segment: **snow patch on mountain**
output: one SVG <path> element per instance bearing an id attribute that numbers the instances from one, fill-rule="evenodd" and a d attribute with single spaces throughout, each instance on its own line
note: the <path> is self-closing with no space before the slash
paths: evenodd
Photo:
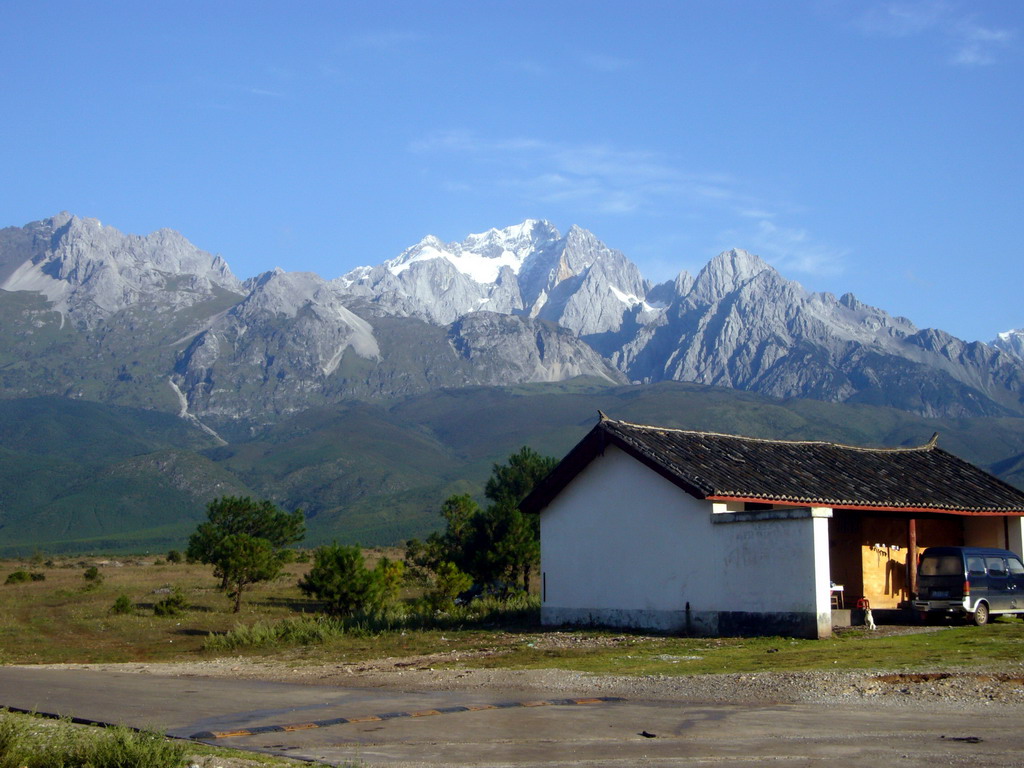
<path id="1" fill-rule="evenodd" d="M 650 305 L 646 305 L 646 302 L 642 299 L 632 294 L 628 294 L 613 285 L 609 285 L 608 287 L 615 297 L 624 304 L 630 307 L 641 304 L 645 304 L 645 309 L 654 309 Z"/>
<path id="2" fill-rule="evenodd" d="M 526 259 L 538 250 L 539 246 L 558 237 L 558 233 L 547 221 L 527 220 L 520 224 L 502 229 L 491 229 L 486 232 L 467 236 L 461 243 L 444 243 L 434 236 L 428 236 L 395 258 L 384 262 L 383 267 L 397 277 L 416 264 L 436 260 L 445 260 L 459 272 L 475 282 L 483 284 L 496 282 L 503 268 L 508 268 L 513 275 L 518 275 Z M 369 275 L 373 268 L 360 267 L 342 278 L 350 284 Z"/>
<path id="3" fill-rule="evenodd" d="M 1019 358 L 1024 359 L 1024 329 L 1013 329 L 998 334 L 996 339 L 991 342 L 991 346 L 995 347 L 1011 354 Z"/>
<path id="4" fill-rule="evenodd" d="M 515 275 L 522 266 L 523 259 L 516 254 L 506 250 L 495 256 L 485 255 L 468 251 L 451 252 L 438 247 L 433 244 L 422 244 L 415 252 L 387 264 L 387 269 L 396 277 L 418 262 L 429 261 L 433 259 L 446 259 L 460 272 L 478 283 L 494 283 L 503 267 L 509 267 Z"/>

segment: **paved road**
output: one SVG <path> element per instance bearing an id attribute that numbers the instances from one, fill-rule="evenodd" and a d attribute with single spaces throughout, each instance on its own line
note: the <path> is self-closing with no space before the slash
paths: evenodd
<path id="1" fill-rule="evenodd" d="M 969 765 L 973 767 L 1024 766 L 1024 727 L 1019 712 L 1001 712 L 998 707 L 970 713 L 858 705 L 831 706 L 795 705 L 758 706 L 564 698 L 530 699 L 511 691 L 463 692 L 404 692 L 387 689 L 345 688 L 254 681 L 160 676 L 72 669 L 66 670 L 0 667 L 0 705 L 139 727 L 152 727 L 179 737 L 197 737 L 227 746 L 340 764 L 352 761 L 395 768 L 410 766 L 709 766 L 736 765 L 819 766 L 828 761 L 852 767 Z"/>

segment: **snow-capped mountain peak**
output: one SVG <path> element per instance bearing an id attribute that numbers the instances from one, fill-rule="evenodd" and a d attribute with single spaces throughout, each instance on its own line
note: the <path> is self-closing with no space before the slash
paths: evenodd
<path id="1" fill-rule="evenodd" d="M 559 231 L 549 222 L 544 220 L 528 219 L 517 225 L 513 225 L 502 229 L 492 228 L 482 233 L 468 235 L 461 245 L 465 249 L 490 256 L 495 250 L 507 251 L 515 254 L 522 260 L 546 242 L 552 242 L 560 238 Z"/>
<path id="2" fill-rule="evenodd" d="M 1006 331 L 999 333 L 997 337 L 990 345 L 993 346 L 1018 357 L 1024 359 L 1024 328 Z"/>
<path id="3" fill-rule="evenodd" d="M 519 224 L 467 236 L 462 242 L 445 243 L 431 235 L 378 267 L 357 269 L 335 282 L 342 290 L 366 298 L 391 312 L 419 316 L 431 322 L 448 323 L 469 313 L 482 310 L 523 315 L 557 323 L 582 336 L 618 330 L 626 313 L 639 306 L 644 312 L 653 309 L 644 302 L 650 285 L 643 279 L 637 267 L 622 254 L 607 247 L 588 231 L 573 225 L 563 238 L 551 222 L 529 219 Z"/>
<path id="4" fill-rule="evenodd" d="M 506 248 L 495 254 L 487 254 L 462 247 L 462 244 L 443 244 L 436 238 L 431 237 L 424 240 L 406 251 L 400 256 L 385 263 L 387 269 L 393 276 L 398 276 L 418 263 L 441 259 L 447 261 L 460 273 L 478 283 L 492 283 L 496 281 L 502 268 L 507 267 L 517 274 L 522 265 L 524 258 Z"/>
<path id="5" fill-rule="evenodd" d="M 383 265 L 393 276 L 399 276 L 415 264 L 440 259 L 447 261 L 459 272 L 475 282 L 483 284 L 496 282 L 502 269 L 507 267 L 514 274 L 518 274 L 527 258 L 545 245 L 559 239 L 559 233 L 551 224 L 545 221 L 528 219 L 520 224 L 501 229 L 493 228 L 485 232 L 467 236 L 461 243 L 445 243 L 435 236 L 428 236 L 395 258 L 387 261 Z"/>

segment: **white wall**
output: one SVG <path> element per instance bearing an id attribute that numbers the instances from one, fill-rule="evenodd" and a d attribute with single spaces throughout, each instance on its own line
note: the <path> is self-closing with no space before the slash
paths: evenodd
<path id="1" fill-rule="evenodd" d="M 805 611 L 810 605 L 817 613 L 824 605 L 830 612 L 827 522 L 832 510 L 822 510 L 820 516 L 790 520 L 767 520 L 763 522 L 739 522 L 714 526 L 718 545 L 716 549 L 723 562 L 721 592 L 718 597 L 724 610 L 755 611 L 769 605 L 773 611 Z"/>
<path id="2" fill-rule="evenodd" d="M 734 522 L 750 515 L 712 515 L 712 503 L 694 498 L 615 447 L 609 446 L 604 455 L 591 462 L 541 514 L 541 568 L 544 587 L 543 616 L 545 623 L 577 622 L 581 621 L 715 632 L 724 615 L 763 614 L 798 614 L 818 624 L 818 634 L 829 632 L 827 519 L 805 515 L 799 519 L 778 519 L 756 522 Z"/>
<path id="3" fill-rule="evenodd" d="M 711 600 L 716 592 L 716 579 L 709 578 L 704 561 L 689 554 L 705 539 L 709 526 L 707 504 L 693 498 L 612 446 L 603 455 L 589 464 L 541 514 L 541 569 L 545 576 L 545 603 L 556 606 L 622 609 L 678 610 L 688 599 Z"/>

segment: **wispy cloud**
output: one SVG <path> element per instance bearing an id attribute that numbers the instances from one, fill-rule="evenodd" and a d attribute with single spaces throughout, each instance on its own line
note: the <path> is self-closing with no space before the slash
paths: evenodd
<path id="1" fill-rule="evenodd" d="M 946 2 L 931 2 L 924 0 L 919 2 L 889 2 L 867 6 L 859 20 L 859 25 L 866 33 L 894 37 L 908 37 L 936 29 L 949 17 L 951 10 Z"/>
<path id="2" fill-rule="evenodd" d="M 844 263 L 849 254 L 848 250 L 836 248 L 827 244 L 819 242 L 805 229 L 779 226 L 769 220 L 759 220 L 753 232 L 746 235 L 746 241 L 752 243 L 753 249 L 770 261 L 782 271 L 792 271 L 821 276 L 838 274 L 844 271 Z"/>
<path id="3" fill-rule="evenodd" d="M 572 202 L 603 213 L 622 213 L 663 208 L 667 201 L 688 198 L 739 202 L 741 197 L 721 174 L 693 174 L 680 171 L 671 158 L 650 152 L 617 148 L 606 144 L 567 144 L 522 137 L 488 139 L 467 131 L 452 131 L 434 134 L 414 143 L 410 149 L 420 153 L 457 153 L 489 168 L 487 184 L 515 191 L 539 203 Z"/>
<path id="4" fill-rule="evenodd" d="M 908 269 L 903 271 L 903 277 L 905 281 L 916 288 L 920 289 L 933 290 L 936 286 L 936 281 L 922 277 L 917 273 L 912 270 Z"/>
<path id="5" fill-rule="evenodd" d="M 868 7 L 859 18 L 858 26 L 867 34 L 901 38 L 929 35 L 941 36 L 949 49 L 948 60 L 952 65 L 974 67 L 994 64 L 999 54 L 1012 44 L 1017 35 L 1016 30 L 996 27 L 980 23 L 974 13 L 955 3 L 938 0 L 921 0 L 917 2 L 893 2 L 879 3 Z"/>
<path id="6" fill-rule="evenodd" d="M 245 91 L 251 95 L 263 97 L 282 99 L 287 98 L 286 94 L 282 92 L 258 88 L 246 88 Z"/>
<path id="7" fill-rule="evenodd" d="M 959 45 L 951 60 L 954 64 L 970 66 L 988 65 L 995 63 L 997 53 L 1012 43 L 1016 35 L 1014 30 L 988 28 L 969 23 L 963 23 L 959 31 Z"/>
<path id="8" fill-rule="evenodd" d="M 462 158 L 469 163 L 461 173 L 453 170 L 456 165 L 446 163 L 447 180 L 440 185 L 449 192 L 479 195 L 496 194 L 517 199 L 543 212 L 561 209 L 570 215 L 585 216 L 645 217 L 680 221 L 694 216 L 705 221 L 735 222 L 727 240 L 755 250 L 781 268 L 813 274 L 832 274 L 840 270 L 845 252 L 817 241 L 805 230 L 785 226 L 776 221 L 791 216 L 796 206 L 757 194 L 749 183 L 722 172 L 695 172 L 684 168 L 678 158 L 658 153 L 603 144 L 567 144 L 528 137 L 486 138 L 469 131 L 449 131 L 426 136 L 409 147 L 415 154 Z"/>

